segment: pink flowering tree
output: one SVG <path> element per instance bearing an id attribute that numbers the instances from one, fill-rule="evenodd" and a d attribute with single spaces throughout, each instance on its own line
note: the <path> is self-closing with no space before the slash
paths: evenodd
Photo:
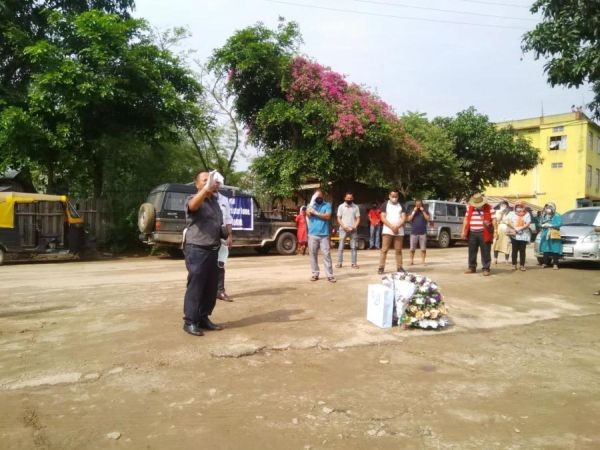
<path id="1" fill-rule="evenodd" d="M 250 142 L 263 151 L 253 164 L 253 170 L 275 195 L 288 195 L 304 181 L 314 179 L 334 183 L 360 181 L 375 187 L 384 188 L 406 184 L 406 174 L 419 158 L 420 147 L 405 130 L 401 121 L 386 103 L 363 87 L 350 82 L 342 75 L 305 57 L 297 56 L 297 45 L 301 40 L 295 23 L 282 23 L 276 32 L 259 25 L 247 28 L 234 34 L 223 47 L 215 51 L 211 64 L 212 68 L 227 74 L 229 88 L 236 97 L 236 109 L 246 126 Z"/>

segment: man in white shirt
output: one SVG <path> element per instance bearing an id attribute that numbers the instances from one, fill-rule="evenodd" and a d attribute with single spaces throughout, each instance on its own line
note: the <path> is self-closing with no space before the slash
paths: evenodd
<path id="1" fill-rule="evenodd" d="M 227 239 L 221 241 L 221 245 L 226 245 L 230 250 L 232 246 L 232 227 L 233 221 L 230 209 L 229 198 L 217 191 L 218 202 L 222 212 L 223 218 L 223 223 L 228 231 L 228 235 Z M 225 293 L 225 271 L 224 264 L 219 263 L 218 270 L 218 280 L 217 299 L 229 302 L 233 302 L 232 298 Z M 219 189 L 222 183 L 221 179 L 217 179 L 216 183 Z"/>
<path id="2" fill-rule="evenodd" d="M 339 235 L 338 258 L 337 267 L 341 269 L 343 261 L 344 242 L 347 235 L 350 235 L 351 261 L 351 267 L 356 269 L 360 268 L 357 264 L 357 231 L 360 220 L 360 211 L 358 206 L 354 202 L 353 193 L 347 192 L 344 197 L 344 203 L 340 204 L 337 210 L 337 222 L 339 226 L 338 237 Z"/>
<path id="3" fill-rule="evenodd" d="M 383 274 L 388 250 L 393 245 L 395 251 L 396 267 L 398 272 L 403 271 L 402 250 L 404 234 L 404 225 L 406 221 L 406 215 L 404 207 L 399 202 L 399 191 L 394 189 L 389 192 L 389 200 L 382 205 L 381 210 L 381 220 L 383 225 L 382 234 L 382 243 L 379 262 L 378 274 Z"/>

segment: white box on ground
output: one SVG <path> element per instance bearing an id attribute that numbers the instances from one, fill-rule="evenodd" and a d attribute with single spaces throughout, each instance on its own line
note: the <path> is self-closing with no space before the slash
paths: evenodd
<path id="1" fill-rule="evenodd" d="M 394 298 L 394 291 L 388 287 L 381 284 L 372 284 L 368 286 L 367 311 L 367 320 L 382 328 L 390 328 L 392 325 Z"/>

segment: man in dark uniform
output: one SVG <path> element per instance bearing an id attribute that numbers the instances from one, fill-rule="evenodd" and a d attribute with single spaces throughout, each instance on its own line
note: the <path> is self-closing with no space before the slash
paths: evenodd
<path id="1" fill-rule="evenodd" d="M 211 330 L 222 330 L 221 326 L 213 323 L 209 318 L 214 308 L 217 294 L 218 273 L 217 268 L 218 252 L 223 234 L 223 219 L 221 210 L 215 194 L 219 188 L 214 178 L 215 172 L 200 172 L 196 175 L 195 182 L 198 192 L 187 199 L 186 207 L 188 226 L 184 237 L 185 261 L 188 272 L 187 287 L 184 299 L 184 323 L 183 328 L 187 333 L 197 336 L 203 335 L 202 329 Z"/>

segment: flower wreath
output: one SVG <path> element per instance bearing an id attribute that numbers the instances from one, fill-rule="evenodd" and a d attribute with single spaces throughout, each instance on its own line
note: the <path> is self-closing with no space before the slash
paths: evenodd
<path id="1" fill-rule="evenodd" d="M 394 291 L 395 303 L 395 317 L 398 321 L 398 325 L 407 328 L 438 329 L 448 326 L 450 322 L 446 316 L 448 311 L 443 300 L 443 296 L 437 284 L 427 277 L 405 272 L 399 272 L 387 275 L 382 278 L 382 283 Z"/>

